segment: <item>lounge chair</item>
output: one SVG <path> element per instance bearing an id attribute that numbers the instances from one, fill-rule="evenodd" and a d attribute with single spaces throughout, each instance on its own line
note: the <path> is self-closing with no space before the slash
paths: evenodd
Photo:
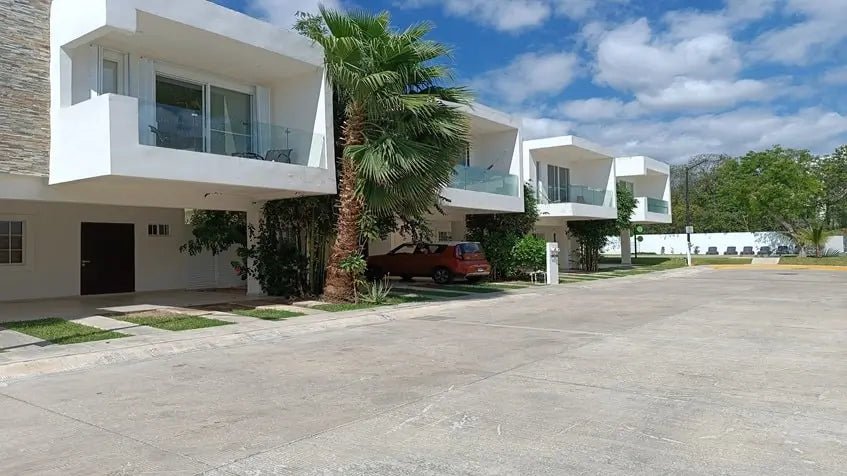
<path id="1" fill-rule="evenodd" d="M 706 255 L 719 255 L 719 252 L 717 247 L 708 247 L 708 249 L 706 253 Z"/>
<path id="2" fill-rule="evenodd" d="M 742 251 L 741 254 L 743 256 L 755 256 L 755 252 L 753 247 L 751 246 L 745 246 Z"/>
<path id="3" fill-rule="evenodd" d="M 736 247 L 734 246 L 729 246 L 725 252 L 724 255 L 729 256 L 736 256 L 739 254 Z"/>
<path id="4" fill-rule="evenodd" d="M 770 256 L 772 253 L 772 249 L 768 246 L 762 246 L 759 250 L 757 254 L 757 256 L 759 256 L 763 257 Z"/>
<path id="5" fill-rule="evenodd" d="M 292 164 L 292 157 L 294 149 L 273 149 L 269 150 L 266 156 L 267 161 Z"/>
<path id="6" fill-rule="evenodd" d="M 777 255 L 781 256 L 791 254 L 790 248 L 789 247 L 784 245 L 781 245 L 777 247 L 776 254 Z"/>

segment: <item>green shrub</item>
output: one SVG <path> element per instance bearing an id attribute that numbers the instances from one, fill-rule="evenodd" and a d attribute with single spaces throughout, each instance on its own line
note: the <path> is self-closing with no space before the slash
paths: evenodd
<path id="1" fill-rule="evenodd" d="M 515 266 L 519 269 L 534 271 L 546 269 L 546 242 L 542 239 L 531 235 L 527 235 L 520 239 L 514 246 L 512 250 L 512 256 L 515 262 Z"/>

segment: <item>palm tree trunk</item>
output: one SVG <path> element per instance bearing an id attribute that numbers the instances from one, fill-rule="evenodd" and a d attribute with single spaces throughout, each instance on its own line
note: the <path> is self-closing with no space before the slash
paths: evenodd
<path id="1" fill-rule="evenodd" d="M 338 302 L 348 301 L 354 297 L 354 278 L 340 268 L 341 262 L 359 251 L 359 221 L 363 211 L 363 204 L 356 192 L 357 173 L 356 166 L 346 152 L 348 147 L 362 144 L 364 140 L 365 110 L 358 102 L 354 101 L 348 105 L 343 133 L 345 152 L 342 158 L 341 176 L 339 183 L 339 212 L 336 237 L 329 260 L 324 297 L 327 301 Z"/>

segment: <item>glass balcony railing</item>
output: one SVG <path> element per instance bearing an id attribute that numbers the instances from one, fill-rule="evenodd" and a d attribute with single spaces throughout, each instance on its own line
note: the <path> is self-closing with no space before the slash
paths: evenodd
<path id="1" fill-rule="evenodd" d="M 455 168 L 455 176 L 451 188 L 480 192 L 519 197 L 519 177 L 499 171 L 482 168 L 465 166 L 460 165 Z"/>
<path id="2" fill-rule="evenodd" d="M 613 207 L 614 203 L 613 197 L 611 191 L 580 185 L 572 185 L 564 187 L 547 187 L 545 195 L 541 197 L 541 202 L 553 204 L 560 203 L 578 203 L 598 206 Z"/>
<path id="3" fill-rule="evenodd" d="M 669 214 L 669 203 L 664 200 L 653 198 L 647 197 L 647 211 L 651 213 L 665 214 Z"/>
<path id="4" fill-rule="evenodd" d="M 236 118 L 204 115 L 200 108 L 191 108 L 139 101 L 139 124 L 140 144 L 180 150 L 210 153 L 218 155 L 308 166 L 314 150 L 322 151 L 324 146 L 324 136 L 279 125 L 240 120 Z"/>

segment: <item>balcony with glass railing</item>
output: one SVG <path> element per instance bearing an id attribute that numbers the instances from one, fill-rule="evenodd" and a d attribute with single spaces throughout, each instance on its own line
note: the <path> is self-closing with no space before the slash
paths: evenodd
<path id="1" fill-rule="evenodd" d="M 520 180 L 518 176 L 509 174 L 505 172 L 477 167 L 460 165 L 455 167 L 455 175 L 450 188 L 477 192 L 481 192 L 514 197 L 519 197 Z"/>
<path id="2" fill-rule="evenodd" d="M 664 200 L 648 197 L 646 199 L 648 212 L 667 215 L 670 211 L 670 207 L 668 202 Z"/>
<path id="3" fill-rule="evenodd" d="M 543 204 L 575 203 L 606 207 L 614 207 L 614 200 L 612 192 L 608 190 L 580 185 L 571 185 L 562 187 L 547 187 L 540 195 L 539 200 Z"/>
<path id="4" fill-rule="evenodd" d="M 305 166 L 319 166 L 320 158 L 324 144 L 324 136 L 281 125 L 239 119 L 236 115 L 208 115 L 199 107 L 183 107 L 159 103 L 139 101 L 139 142 L 143 145 L 186 151 L 199 152 L 231 157 Z"/>

